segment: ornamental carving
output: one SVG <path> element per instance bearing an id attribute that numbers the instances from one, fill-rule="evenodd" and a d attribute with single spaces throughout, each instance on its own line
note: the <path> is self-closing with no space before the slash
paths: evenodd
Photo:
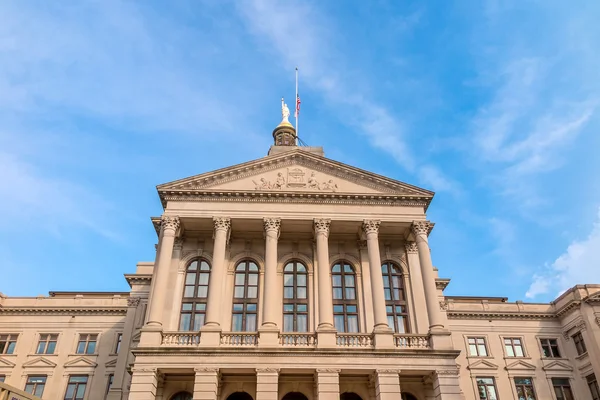
<path id="1" fill-rule="evenodd" d="M 429 221 L 414 221 L 411 227 L 412 231 L 413 232 L 415 236 L 423 235 L 423 236 L 427 237 L 433 228 L 434 224 Z"/>
<path id="2" fill-rule="evenodd" d="M 217 373 L 219 372 L 219 368 L 217 367 L 197 367 L 195 368 L 194 369 L 195 373 Z"/>
<path id="3" fill-rule="evenodd" d="M 443 311 L 447 311 L 448 309 L 448 302 L 446 301 L 441 301 L 439 302 L 440 308 L 440 310 Z"/>
<path id="4" fill-rule="evenodd" d="M 379 227 L 381 222 L 378 220 L 364 220 L 362 226 L 363 231 L 368 235 L 369 234 L 378 234 Z"/>
<path id="5" fill-rule="evenodd" d="M 183 247 L 184 239 L 179 237 L 175 239 L 174 244 L 174 250 L 181 250 Z"/>
<path id="6" fill-rule="evenodd" d="M 314 219 L 314 225 L 315 233 L 317 234 L 321 233 L 327 235 L 328 235 L 331 221 L 330 219 Z"/>
<path id="7" fill-rule="evenodd" d="M 318 373 L 338 373 L 338 375 L 341 371 L 341 369 L 325 368 L 320 368 L 322 369 L 317 368 L 316 371 Z"/>
<path id="8" fill-rule="evenodd" d="M 128 307 L 137 307 L 139 304 L 141 300 L 141 298 L 137 297 L 128 297 L 127 299 L 127 303 Z"/>
<path id="9" fill-rule="evenodd" d="M 264 221 L 264 227 L 265 231 L 274 231 L 278 233 L 279 233 L 280 228 L 281 224 L 281 219 L 279 218 L 264 218 L 263 223 Z"/>
<path id="10" fill-rule="evenodd" d="M 325 180 L 319 180 L 316 172 L 312 171 L 308 176 L 306 169 L 296 167 L 288 168 L 286 172 L 278 172 L 276 177 L 270 180 L 262 176 L 258 181 L 252 180 L 255 186 L 255 190 L 275 190 L 298 189 L 331 192 L 335 192 L 338 190 L 338 186 L 333 179 Z"/>
<path id="11" fill-rule="evenodd" d="M 164 232 L 167 230 L 171 230 L 175 232 L 179 229 L 180 225 L 180 222 L 179 217 L 175 216 L 162 216 L 161 219 L 161 223 L 160 221 L 162 231 Z"/>
<path id="12" fill-rule="evenodd" d="M 391 373 L 392 374 L 400 374 L 401 371 L 397 369 L 378 369 L 376 370 L 377 374 Z"/>
<path id="13" fill-rule="evenodd" d="M 267 367 L 265 368 L 257 368 L 254 370 L 258 373 L 276 373 L 278 374 L 280 370 L 279 368 L 271 368 Z"/>
<path id="14" fill-rule="evenodd" d="M 214 228 L 216 230 L 223 230 L 227 231 L 230 229 L 231 225 L 231 221 L 229 217 L 215 217 L 213 218 Z"/>
<path id="15" fill-rule="evenodd" d="M 451 375 L 458 376 L 459 374 L 459 370 L 457 369 L 453 369 L 449 370 L 439 370 L 435 371 L 435 374 L 440 375 Z"/>
<path id="16" fill-rule="evenodd" d="M 406 252 L 410 254 L 411 253 L 416 253 L 418 252 L 418 248 L 416 242 L 412 241 L 407 241 L 405 244 Z"/>

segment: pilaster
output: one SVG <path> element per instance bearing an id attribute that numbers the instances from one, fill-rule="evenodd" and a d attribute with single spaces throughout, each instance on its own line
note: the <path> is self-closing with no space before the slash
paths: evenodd
<path id="1" fill-rule="evenodd" d="M 256 368 L 257 383 L 256 400 L 278 400 L 278 387 L 279 369 L 275 368 Z"/>
<path id="2" fill-rule="evenodd" d="M 424 334 L 428 333 L 429 329 L 429 325 L 428 316 L 424 313 L 418 311 L 426 309 L 426 300 L 424 290 L 424 284 L 419 260 L 417 244 L 413 241 L 406 241 L 405 246 L 409 271 L 409 276 L 411 286 L 412 302 L 412 313 L 415 317 L 416 324 L 415 333 Z"/>
<path id="3" fill-rule="evenodd" d="M 317 387 L 317 400 L 339 400 L 340 396 L 339 377 L 340 369 L 316 369 L 315 379 Z"/>
<path id="4" fill-rule="evenodd" d="M 401 390 L 399 377 L 400 371 L 398 370 L 376 370 L 375 377 L 375 388 L 376 400 L 395 400 L 400 399 L 401 395 Z"/>
<path id="5" fill-rule="evenodd" d="M 278 339 L 279 333 L 279 328 L 276 322 L 281 320 L 282 307 L 282 296 L 278 295 L 280 285 L 277 278 L 277 268 L 278 240 L 280 232 L 281 220 L 278 218 L 264 218 L 265 240 L 265 262 L 264 285 L 262 326 L 259 329 L 259 345 L 262 347 L 275 347 L 279 345 Z"/>
<path id="6" fill-rule="evenodd" d="M 193 400 L 217 400 L 218 396 L 219 382 L 219 368 L 203 367 L 194 369 L 195 374 L 194 387 Z"/>
<path id="7" fill-rule="evenodd" d="M 434 373 L 433 386 L 433 392 L 435 396 L 435 400 L 462 400 L 462 396 L 460 388 L 459 375 L 458 369 L 450 369 L 446 370 L 439 370 Z"/>
<path id="8" fill-rule="evenodd" d="M 158 381 L 157 368 L 133 367 L 132 370 L 132 376 L 131 385 L 129 391 L 129 400 L 152 400 L 156 399 Z"/>
<path id="9" fill-rule="evenodd" d="M 328 219 L 314 219 L 315 238 L 317 246 L 317 274 L 319 294 L 319 302 L 318 306 L 319 312 L 319 324 L 317 328 L 318 342 L 318 347 L 336 347 L 336 331 L 333 324 L 333 311 L 332 288 L 329 260 L 329 250 L 328 245 L 329 229 L 331 221 Z"/>

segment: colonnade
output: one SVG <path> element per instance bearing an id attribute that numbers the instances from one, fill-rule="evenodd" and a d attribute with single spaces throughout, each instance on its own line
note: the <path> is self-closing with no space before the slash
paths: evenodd
<path id="1" fill-rule="evenodd" d="M 263 312 L 262 324 L 259 329 L 262 343 L 276 343 L 280 328 L 277 324 L 282 307 L 282 300 L 278 294 L 277 267 L 278 242 L 281 226 L 281 218 L 264 218 L 265 242 L 264 289 L 264 298 L 269 300 L 262 302 Z M 317 333 L 323 335 L 319 339 L 322 345 L 332 344 L 335 338 L 329 252 L 330 219 L 319 218 L 313 220 L 317 264 L 318 310 Z M 146 331 L 162 331 L 161 310 L 166 299 L 168 270 L 180 221 L 178 217 L 170 216 L 162 216 L 161 225 L 155 270 L 151 292 Z M 381 267 L 379 236 L 380 220 L 365 219 L 362 224 L 362 232 L 366 240 L 367 246 L 374 319 L 373 333 L 381 335 L 375 340 L 384 341 L 383 347 L 392 345 L 391 330 L 388 325 Z M 428 242 L 428 235 L 434 225 L 428 221 L 414 221 L 411 226 L 415 241 L 407 243 L 407 252 L 416 247 L 422 278 L 424 294 L 430 332 L 445 331 L 439 305 L 433 267 Z M 213 217 L 214 239 L 210 285 L 220 285 L 226 277 L 226 248 L 231 229 L 231 220 L 227 217 Z M 222 332 L 219 315 L 223 297 L 223 291 L 213 287 L 208 292 L 205 326 L 201 330 L 208 332 Z M 156 344 L 157 337 L 153 337 L 152 344 Z"/>

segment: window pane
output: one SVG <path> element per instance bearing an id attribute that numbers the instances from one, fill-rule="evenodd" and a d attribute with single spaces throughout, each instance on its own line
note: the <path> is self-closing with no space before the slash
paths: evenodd
<path id="1" fill-rule="evenodd" d="M 66 399 L 72 399 L 74 394 L 75 388 L 75 384 L 69 384 L 67 388 L 67 390 L 65 396 Z"/>
<path id="2" fill-rule="evenodd" d="M 250 298 L 257 298 L 258 288 L 256 287 L 248 287 L 248 292 L 247 297 Z"/>
<path id="3" fill-rule="evenodd" d="M 42 342 L 44 341 L 40 342 L 39 341 L 38 346 L 36 352 L 38 354 L 43 354 L 45 349 L 46 342 Z"/>
<path id="4" fill-rule="evenodd" d="M 306 270 L 305 266 L 301 264 L 297 264 L 296 268 L 298 272 L 306 272 Z"/>
<path id="5" fill-rule="evenodd" d="M 332 271 L 333 272 L 339 272 L 337 273 L 341 272 L 341 266 L 338 264 L 337 264 L 333 266 Z"/>
<path id="6" fill-rule="evenodd" d="M 306 288 L 304 287 L 298 287 L 297 290 L 297 298 L 300 299 L 306 299 L 307 295 L 306 292 Z"/>
<path id="7" fill-rule="evenodd" d="M 487 352 L 486 348 L 484 344 L 480 344 L 478 345 L 479 351 L 479 355 L 482 356 L 487 356 Z"/>
<path id="8" fill-rule="evenodd" d="M 202 261 L 201 264 L 201 270 L 209 271 L 210 269 L 210 267 L 206 261 Z"/>
<path id="9" fill-rule="evenodd" d="M 342 299 L 342 288 L 334 288 L 333 291 L 333 299 Z"/>
<path id="10" fill-rule="evenodd" d="M 192 309 L 192 303 L 183 303 L 182 306 L 182 310 L 185 311 L 191 311 Z"/>
<path id="11" fill-rule="evenodd" d="M 506 350 L 507 356 L 513 357 L 515 356 L 512 346 L 508 345 L 505 346 Z"/>
<path id="12" fill-rule="evenodd" d="M 306 332 L 308 331 L 307 326 L 307 316 L 305 315 L 298 315 L 297 318 L 297 331 L 300 332 Z"/>
<path id="13" fill-rule="evenodd" d="M 394 288 L 398 288 L 402 287 L 401 283 L 400 278 L 399 276 L 393 276 L 392 279 L 392 283 Z"/>
<path id="14" fill-rule="evenodd" d="M 357 307 L 353 305 L 348 305 L 346 309 L 346 311 L 350 313 L 354 313 L 357 312 Z"/>
<path id="15" fill-rule="evenodd" d="M 306 275 L 299 274 L 298 276 L 297 274 L 297 285 L 300 286 L 307 286 L 306 279 Z"/>
<path id="16" fill-rule="evenodd" d="M 50 342 L 49 342 L 47 347 L 46 350 L 46 354 L 54 354 L 55 349 L 56 345 L 56 342 L 54 341 Z"/>
<path id="17" fill-rule="evenodd" d="M 382 266 L 382 273 L 384 274 L 388 273 L 388 266 L 389 265 L 385 264 L 383 265 Z"/>
<path id="18" fill-rule="evenodd" d="M 387 317 L 388 325 L 391 329 L 395 331 L 394 318 L 393 314 L 392 316 L 388 315 Z"/>
<path id="19" fill-rule="evenodd" d="M 194 326 L 193 330 L 196 331 L 200 330 L 200 329 L 204 324 L 204 314 L 196 314 L 194 318 Z"/>
<path id="20" fill-rule="evenodd" d="M 187 273 L 186 276 L 185 284 L 188 285 L 194 285 L 196 280 L 196 274 L 194 273 Z"/>
<path id="21" fill-rule="evenodd" d="M 237 298 L 243 298 L 244 296 L 244 287 L 242 286 L 236 286 L 234 290 L 234 297 Z"/>
<path id="22" fill-rule="evenodd" d="M 254 314 L 248 314 L 246 318 L 246 331 L 252 332 L 256 331 L 256 315 Z"/>
<path id="23" fill-rule="evenodd" d="M 354 272 L 351 266 L 346 264 L 344 266 L 344 272 L 348 273 L 352 273 Z"/>
<path id="24" fill-rule="evenodd" d="M 284 324 L 283 328 L 284 332 L 293 332 L 293 319 L 294 319 L 292 314 L 287 314 L 285 315 L 284 316 Z"/>
<path id="25" fill-rule="evenodd" d="M 198 265 L 197 261 L 193 261 L 188 267 L 189 272 L 190 271 L 194 271 L 197 270 L 197 263 Z"/>
<path id="26" fill-rule="evenodd" d="M 293 299 L 294 297 L 293 291 L 293 287 L 285 287 L 284 290 L 284 298 L 289 299 Z"/>
<path id="27" fill-rule="evenodd" d="M 77 348 L 76 353 L 81 354 L 83 354 L 85 350 L 85 346 L 86 342 L 82 341 L 80 341 Z"/>
<path id="28" fill-rule="evenodd" d="M 406 333 L 405 322 L 404 317 L 402 316 L 397 316 L 398 329 L 398 333 Z"/>
<path id="29" fill-rule="evenodd" d="M 86 354 L 94 354 L 96 346 L 96 342 L 94 341 L 90 342 L 89 341 L 87 349 Z"/>
<path id="30" fill-rule="evenodd" d="M 386 313 L 393 313 L 393 306 L 386 306 Z"/>
<path id="31" fill-rule="evenodd" d="M 473 344 L 470 344 L 469 347 L 469 352 L 471 356 L 476 356 L 478 355 L 477 351 L 477 347 Z"/>
<path id="32" fill-rule="evenodd" d="M 248 270 L 251 271 L 258 271 L 258 268 L 256 264 L 252 262 L 250 262 L 249 265 Z"/>
<path id="33" fill-rule="evenodd" d="M 258 284 L 258 274 L 249 274 L 248 277 L 248 284 L 253 286 L 257 286 Z"/>
<path id="34" fill-rule="evenodd" d="M 297 307 L 297 311 L 302 312 L 307 312 L 307 305 L 305 304 L 298 304 Z"/>
<path id="35" fill-rule="evenodd" d="M 242 315 L 240 314 L 234 314 L 232 317 L 232 331 L 237 332 L 243 331 L 242 330 Z"/>
<path id="36" fill-rule="evenodd" d="M 353 287 L 355 286 L 354 277 L 353 275 L 346 275 L 345 278 L 345 283 L 346 287 Z"/>
<path id="37" fill-rule="evenodd" d="M 340 332 L 345 332 L 344 323 L 344 316 L 342 315 L 335 315 L 334 318 L 334 325 L 337 331 Z"/>
<path id="38" fill-rule="evenodd" d="M 284 312 L 293 312 L 294 310 L 294 305 L 292 304 L 284 304 Z"/>
<path id="39" fill-rule="evenodd" d="M 197 303 L 195 306 L 195 310 L 198 311 L 205 311 L 206 309 L 206 304 L 204 303 Z"/>
<path id="40" fill-rule="evenodd" d="M 344 312 L 344 308 L 343 305 L 334 305 L 334 312 L 337 313 Z"/>
<path id="41" fill-rule="evenodd" d="M 244 309 L 244 308 L 243 304 L 233 304 L 233 311 L 243 311 Z"/>
<path id="42" fill-rule="evenodd" d="M 293 263 L 289 263 L 285 266 L 284 271 L 285 272 L 293 272 L 294 266 L 294 264 Z"/>
<path id="43" fill-rule="evenodd" d="M 349 300 L 354 300 L 355 298 L 355 289 L 353 288 L 346 288 L 346 299 Z"/>
<path id="44" fill-rule="evenodd" d="M 394 300 L 404 300 L 403 291 L 399 289 L 393 289 L 393 292 Z"/>
<path id="45" fill-rule="evenodd" d="M 257 305 L 255 304 L 247 304 L 246 306 L 246 310 L 249 311 L 256 311 L 257 309 Z"/>
<path id="46" fill-rule="evenodd" d="M 6 354 L 13 354 L 16 346 L 16 342 L 10 342 L 6 350 Z"/>
<path id="47" fill-rule="evenodd" d="M 182 314 L 181 317 L 180 321 L 180 325 L 179 330 L 182 331 L 186 331 L 190 330 L 190 326 L 191 314 Z"/>
<path id="48" fill-rule="evenodd" d="M 201 273 L 199 279 L 199 284 L 202 285 L 208 285 L 209 279 L 209 273 Z"/>
<path id="49" fill-rule="evenodd" d="M 200 286 L 198 287 L 197 296 L 199 298 L 207 298 L 208 286 Z"/>
<path id="50" fill-rule="evenodd" d="M 284 286 L 293 286 L 294 280 L 294 275 L 292 274 L 284 274 Z"/>
<path id="51" fill-rule="evenodd" d="M 383 280 L 384 288 L 388 288 L 390 287 L 389 278 L 389 277 L 384 275 L 383 278 Z"/>
<path id="52" fill-rule="evenodd" d="M 515 346 L 516 356 L 522 357 L 523 356 L 524 356 L 523 350 L 521 346 L 519 345 L 520 346 Z"/>
<path id="53" fill-rule="evenodd" d="M 353 315 L 349 315 L 348 317 L 347 315 L 348 323 L 348 332 L 358 332 L 358 320 L 357 316 Z"/>
<path id="54" fill-rule="evenodd" d="M 342 283 L 341 277 L 340 275 L 333 275 L 332 278 L 333 286 L 336 287 L 341 287 L 342 285 L 341 281 Z"/>
<path id="55" fill-rule="evenodd" d="M 236 273 L 235 278 L 235 285 L 242 286 L 244 285 L 245 281 L 245 273 Z"/>
<path id="56" fill-rule="evenodd" d="M 389 289 L 384 289 L 385 299 L 386 300 L 391 300 L 391 290 Z"/>
<path id="57" fill-rule="evenodd" d="M 77 389 L 77 393 L 76 395 L 78 399 L 83 399 L 85 393 L 86 385 L 82 383 L 80 384 L 79 384 Z"/>
<path id="58" fill-rule="evenodd" d="M 195 287 L 193 286 L 186 286 L 184 292 L 184 297 L 189 298 L 194 297 L 194 291 Z"/>

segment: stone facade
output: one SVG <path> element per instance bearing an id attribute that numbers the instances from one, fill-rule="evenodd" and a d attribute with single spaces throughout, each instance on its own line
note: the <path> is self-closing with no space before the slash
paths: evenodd
<path id="1" fill-rule="evenodd" d="M 275 145 L 265 158 L 158 186 L 165 213 L 152 219 L 158 235 L 156 261 L 139 263 L 134 273 L 124 275 L 132 290 L 126 293 L 79 293 L 51 292 L 50 297 L 24 298 L 0 296 L 0 380 L 23 390 L 32 377 L 46 377 L 42 398 L 61 399 L 78 385 L 72 378 L 80 378 L 79 387 L 87 400 L 180 400 L 296 400 L 393 400 L 475 400 L 486 390 L 488 399 L 518 399 L 521 392 L 534 390 L 536 399 L 562 399 L 554 393 L 573 394 L 576 400 L 593 399 L 593 376 L 600 376 L 600 285 L 578 285 L 548 304 L 510 303 L 503 298 L 452 297 L 443 293 L 450 280 L 439 277 L 431 258 L 428 236 L 434 226 L 425 215 L 434 193 L 327 159 L 321 149 L 280 145 L 294 141 L 277 141 L 279 127 L 274 131 Z M 285 134 L 294 134 L 293 128 L 285 125 Z"/>

